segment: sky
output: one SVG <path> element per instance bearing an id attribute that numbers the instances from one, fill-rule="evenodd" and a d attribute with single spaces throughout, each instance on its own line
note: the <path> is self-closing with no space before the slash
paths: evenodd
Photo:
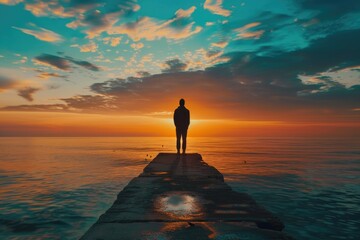
<path id="1" fill-rule="evenodd" d="M 240 0 L 236 1 L 224 0 L 153 0 L 149 1 L 133 0 L 102 1 L 96 0 L 0 0 L 0 136 L 172 136 L 174 131 L 172 116 L 180 98 L 184 98 L 191 113 L 191 125 L 188 136 L 360 136 L 360 0 Z"/>

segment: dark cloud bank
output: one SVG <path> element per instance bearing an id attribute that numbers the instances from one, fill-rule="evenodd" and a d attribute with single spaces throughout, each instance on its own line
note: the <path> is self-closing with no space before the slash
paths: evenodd
<path id="1" fill-rule="evenodd" d="M 40 90 L 40 88 L 30 87 L 21 87 L 20 85 L 20 81 L 16 79 L 0 75 L 0 93 L 3 91 L 13 89 L 17 89 L 18 96 L 22 97 L 27 100 L 30 101 L 34 101 L 33 94 Z"/>
<path id="2" fill-rule="evenodd" d="M 316 118 L 331 121 L 357 121 L 360 112 L 353 109 L 359 109 L 360 95 L 360 85 L 355 85 L 349 88 L 339 84 L 328 85 L 325 91 L 323 87 L 333 80 L 329 79 L 318 83 L 305 84 L 299 79 L 299 75 L 313 76 L 326 71 L 333 71 L 360 65 L 360 30 L 348 30 L 335 33 L 327 37 L 315 40 L 307 47 L 303 49 L 289 52 L 280 52 L 267 56 L 261 55 L 256 52 L 235 52 L 225 55 L 230 58 L 229 62 L 211 67 L 201 71 L 184 71 L 186 64 L 176 60 L 170 60 L 165 63 L 166 67 L 161 74 L 151 75 L 146 75 L 140 78 L 114 79 L 93 84 L 89 88 L 97 95 L 76 96 L 72 98 L 62 99 L 64 103 L 62 109 L 76 108 L 86 112 L 99 111 L 132 112 L 137 111 L 141 113 L 165 110 L 159 108 L 165 106 L 170 108 L 174 103 L 174 99 L 182 97 L 192 100 L 193 105 L 202 105 L 204 114 L 208 117 L 220 112 L 227 118 L 250 119 L 302 119 L 316 120 Z M 83 63 L 67 57 L 63 58 L 50 55 L 41 55 L 39 59 L 64 70 L 68 70 L 70 62 L 95 71 L 99 69 L 90 67 Z M 7 110 L 24 110 L 24 106 L 4 107 Z M 48 111 L 53 105 L 44 105 L 34 109 Z"/>
<path id="3" fill-rule="evenodd" d="M 39 56 L 34 58 L 37 61 L 43 64 L 49 65 L 55 68 L 65 71 L 70 71 L 72 68 L 71 63 L 75 64 L 89 70 L 94 71 L 99 71 L 100 69 L 99 67 L 89 62 L 81 60 L 77 60 L 73 58 L 68 56 L 62 57 L 54 55 L 48 54 L 43 54 Z"/>
<path id="4" fill-rule="evenodd" d="M 24 98 L 29 101 L 33 101 L 34 100 L 33 95 L 35 93 L 40 90 L 39 88 L 27 87 L 19 90 L 18 91 L 18 95 Z"/>

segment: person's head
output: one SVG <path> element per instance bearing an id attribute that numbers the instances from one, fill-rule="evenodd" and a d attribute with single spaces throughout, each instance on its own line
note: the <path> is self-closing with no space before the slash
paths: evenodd
<path id="1" fill-rule="evenodd" d="M 184 106 L 185 104 L 185 100 L 184 99 L 180 99 L 179 104 L 181 105 L 179 106 Z"/>

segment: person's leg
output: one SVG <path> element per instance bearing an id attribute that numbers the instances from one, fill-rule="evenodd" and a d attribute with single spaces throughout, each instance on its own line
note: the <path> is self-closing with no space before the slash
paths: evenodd
<path id="1" fill-rule="evenodd" d="M 179 155 L 180 151 L 180 144 L 181 132 L 177 127 L 176 129 L 176 144 L 177 152 Z"/>
<path id="2" fill-rule="evenodd" d="M 184 154 L 186 152 L 187 138 L 187 131 L 186 129 L 182 131 L 182 148 Z"/>

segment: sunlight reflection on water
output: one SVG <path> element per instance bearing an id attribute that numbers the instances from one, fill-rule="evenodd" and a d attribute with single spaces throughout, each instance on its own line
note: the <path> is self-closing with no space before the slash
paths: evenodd
<path id="1" fill-rule="evenodd" d="M 78 239 L 114 201 L 119 191 L 134 177 L 138 176 L 144 168 L 158 152 L 174 151 L 174 138 L 0 138 L 0 239 L 37 239 L 41 238 L 64 239 Z M 189 152 L 200 152 L 207 163 L 216 167 L 224 176 L 226 181 L 235 190 L 248 193 L 264 206 L 273 212 L 285 222 L 285 232 L 299 239 L 356 239 L 360 225 L 360 139 L 288 138 L 188 138 Z M 196 208 L 196 197 L 186 193 L 192 198 L 167 196 L 162 200 L 165 211 L 173 213 L 189 213 L 189 209 L 196 209 L 194 215 L 202 211 Z"/>

